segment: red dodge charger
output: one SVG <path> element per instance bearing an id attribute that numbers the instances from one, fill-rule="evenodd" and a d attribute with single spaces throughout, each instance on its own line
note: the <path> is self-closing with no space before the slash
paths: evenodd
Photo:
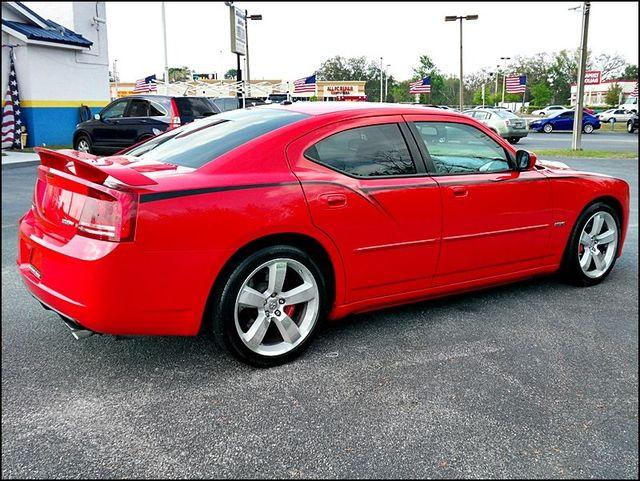
<path id="1" fill-rule="evenodd" d="M 20 221 L 18 266 L 26 286 L 45 308 L 58 312 L 77 339 L 91 334 L 192 336 L 207 330 L 236 357 L 255 366 L 280 364 L 302 353 L 324 319 L 446 295 L 558 271 L 579 286 L 595 285 L 608 275 L 621 252 L 628 224 L 629 188 L 623 180 L 571 169 L 560 163 L 537 161 L 533 153 L 517 150 L 486 127 L 463 114 L 411 106 L 338 102 L 267 106 L 222 113 L 170 131 L 109 158 L 68 150 L 42 150 L 32 207 Z"/>

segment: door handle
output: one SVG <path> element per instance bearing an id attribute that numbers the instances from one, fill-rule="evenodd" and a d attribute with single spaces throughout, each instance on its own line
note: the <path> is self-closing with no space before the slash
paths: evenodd
<path id="1" fill-rule="evenodd" d="M 321 194 L 320 198 L 324 205 L 330 208 L 339 208 L 343 207 L 347 205 L 347 200 L 346 195 L 334 193 L 328 194 Z"/>
<path id="2" fill-rule="evenodd" d="M 468 194 L 468 190 L 466 187 L 462 186 L 453 186 L 455 187 L 451 187 L 454 197 L 466 197 Z"/>

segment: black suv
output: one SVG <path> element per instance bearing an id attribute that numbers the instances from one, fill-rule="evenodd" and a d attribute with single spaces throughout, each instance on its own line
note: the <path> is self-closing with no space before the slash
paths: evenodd
<path id="1" fill-rule="evenodd" d="M 73 137 L 73 146 L 76 150 L 98 154 L 112 154 L 163 132 L 194 120 L 212 115 L 221 111 L 205 97 L 176 97 L 157 95 L 136 95 L 115 100 L 108 105 L 92 119 L 78 124 Z"/>

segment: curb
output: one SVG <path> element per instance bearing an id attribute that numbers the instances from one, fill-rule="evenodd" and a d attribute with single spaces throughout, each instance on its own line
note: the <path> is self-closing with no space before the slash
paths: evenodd
<path id="1" fill-rule="evenodd" d="M 29 167 L 36 166 L 40 164 L 40 160 L 33 160 L 29 161 L 18 162 L 6 163 L 2 163 L 2 170 L 7 170 L 19 168 L 24 167 Z"/>

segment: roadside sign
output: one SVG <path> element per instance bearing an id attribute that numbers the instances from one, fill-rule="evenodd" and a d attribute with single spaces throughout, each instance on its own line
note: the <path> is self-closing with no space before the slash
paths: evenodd
<path id="1" fill-rule="evenodd" d="M 231 52 L 241 55 L 246 55 L 246 18 L 245 11 L 231 5 L 230 10 L 231 47 Z"/>
<path id="2" fill-rule="evenodd" d="M 586 71 L 585 74 L 585 84 L 587 85 L 600 84 L 601 82 L 601 71 Z"/>

